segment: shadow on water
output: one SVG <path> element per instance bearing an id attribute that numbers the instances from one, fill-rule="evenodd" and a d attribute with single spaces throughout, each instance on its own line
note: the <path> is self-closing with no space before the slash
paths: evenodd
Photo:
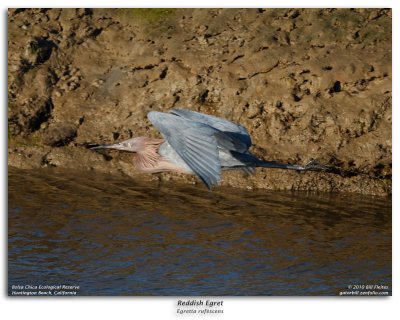
<path id="1" fill-rule="evenodd" d="M 48 170 L 28 171 L 9 169 L 9 293 L 12 285 L 40 284 L 45 285 L 63 284 L 80 285 L 80 295 L 334 295 L 354 284 L 374 284 L 391 286 L 391 199 L 352 195 L 259 191 L 247 191 L 220 187 L 211 193 L 201 186 L 175 185 L 160 185 L 155 182 L 140 182 L 129 179 L 91 173 L 71 173 Z"/>

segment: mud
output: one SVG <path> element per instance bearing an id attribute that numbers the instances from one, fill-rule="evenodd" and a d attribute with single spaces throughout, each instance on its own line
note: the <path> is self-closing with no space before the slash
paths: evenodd
<path id="1" fill-rule="evenodd" d="M 57 167 L 128 175 L 135 179 L 158 179 L 194 183 L 199 183 L 196 178 L 177 174 L 140 175 L 134 172 L 128 155 L 114 153 L 102 154 L 87 150 L 86 145 L 93 143 L 109 143 L 140 135 L 159 136 L 145 116 L 151 110 L 166 111 L 173 107 L 183 107 L 223 117 L 242 124 L 248 129 L 253 139 L 252 152 L 263 159 L 302 164 L 314 159 L 335 169 L 333 173 L 291 172 L 275 169 L 258 169 L 255 175 L 245 178 L 239 173 L 232 172 L 224 173 L 222 184 L 242 188 L 357 192 L 366 194 L 387 195 L 391 193 L 391 151 L 392 147 L 391 118 L 392 107 L 391 38 L 391 9 L 385 9 L 76 9 L 10 9 L 8 13 L 8 162 L 10 166 L 22 168 Z"/>

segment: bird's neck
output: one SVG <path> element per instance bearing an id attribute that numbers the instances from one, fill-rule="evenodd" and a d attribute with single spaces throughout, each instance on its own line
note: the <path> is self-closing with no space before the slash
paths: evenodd
<path id="1" fill-rule="evenodd" d="M 146 140 L 146 144 L 135 153 L 133 157 L 133 162 L 136 169 L 141 172 L 154 172 L 154 170 L 158 165 L 159 161 L 161 160 L 161 156 L 159 155 L 158 150 L 160 146 L 164 141 L 163 139 L 159 139 L 147 138 Z"/>

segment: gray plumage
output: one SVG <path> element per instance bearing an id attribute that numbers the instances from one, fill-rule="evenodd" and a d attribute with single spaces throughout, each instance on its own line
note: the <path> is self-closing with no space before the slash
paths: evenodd
<path id="1" fill-rule="evenodd" d="M 251 138 L 247 130 L 242 126 L 221 118 L 183 109 L 172 109 L 169 113 L 157 112 L 153 111 L 148 113 L 148 119 L 160 132 L 166 141 L 142 137 L 130 139 L 116 144 L 96 146 L 96 149 L 104 148 L 135 152 L 134 161 L 137 170 L 144 172 L 176 171 L 195 174 L 210 188 L 221 180 L 221 170 L 239 169 L 249 174 L 253 173 L 255 167 L 264 167 L 297 170 L 301 171 L 308 170 L 321 170 L 325 168 L 314 163 L 310 163 L 306 166 L 276 163 L 260 160 L 250 153 L 248 149 L 252 146 Z"/>

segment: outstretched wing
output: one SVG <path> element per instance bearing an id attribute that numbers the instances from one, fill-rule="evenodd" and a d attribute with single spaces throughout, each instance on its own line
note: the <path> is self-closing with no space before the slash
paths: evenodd
<path id="1" fill-rule="evenodd" d="M 222 140 L 230 140 L 231 146 L 232 149 L 226 148 L 229 150 L 233 150 L 239 152 L 243 152 L 247 151 L 250 147 L 252 143 L 251 138 L 246 128 L 242 126 L 232 122 L 225 119 L 214 116 L 208 115 L 193 111 L 185 109 L 179 109 L 175 108 L 170 110 L 170 113 L 174 114 L 185 119 L 205 124 L 218 130 L 221 132 L 219 136 L 223 135 Z M 220 140 L 218 136 L 217 134 L 217 140 Z"/>
<path id="2" fill-rule="evenodd" d="M 151 122 L 160 132 L 172 147 L 185 162 L 207 186 L 209 188 L 218 183 L 221 173 L 221 167 L 215 134 L 217 130 L 203 123 L 195 122 L 170 114 L 152 111 L 148 113 L 148 118 Z"/>

